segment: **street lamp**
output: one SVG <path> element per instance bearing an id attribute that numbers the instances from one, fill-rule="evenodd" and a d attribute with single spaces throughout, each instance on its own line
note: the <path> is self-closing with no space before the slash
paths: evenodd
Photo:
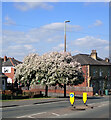
<path id="1" fill-rule="evenodd" d="M 71 21 L 67 20 L 65 21 L 64 22 L 64 52 L 66 52 L 66 23 Z"/>
<path id="2" fill-rule="evenodd" d="M 64 22 L 64 52 L 66 52 L 66 23 L 71 21 L 67 20 L 65 21 Z M 66 97 L 66 84 L 64 84 L 64 97 Z"/>

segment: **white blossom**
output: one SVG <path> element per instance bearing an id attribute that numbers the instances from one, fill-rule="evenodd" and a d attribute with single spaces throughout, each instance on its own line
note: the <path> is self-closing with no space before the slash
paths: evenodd
<path id="1" fill-rule="evenodd" d="M 20 82 L 25 84 L 29 79 L 30 84 L 36 84 L 39 80 L 41 84 L 52 85 L 60 84 L 58 85 L 66 84 L 70 84 L 70 85 L 82 83 L 83 82 L 82 75 L 82 69 L 80 63 L 79 63 L 75 61 L 74 60 L 70 53 L 66 52 L 65 53 L 61 52 L 50 52 L 52 53 L 47 53 L 41 56 L 40 56 L 37 54 L 30 54 L 24 58 L 23 63 L 16 66 L 16 68 L 15 79 L 16 79 Z"/>

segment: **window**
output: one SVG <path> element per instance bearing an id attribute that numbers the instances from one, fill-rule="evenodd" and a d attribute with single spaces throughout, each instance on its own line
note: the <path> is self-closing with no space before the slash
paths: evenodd
<path id="1" fill-rule="evenodd" d="M 2 85 L 4 85 L 4 80 L 2 80 Z"/>
<path id="2" fill-rule="evenodd" d="M 16 69 L 14 69 L 14 75 L 16 73 Z"/>
<path id="3" fill-rule="evenodd" d="M 93 71 L 93 75 L 95 78 L 96 74 L 96 69 L 94 67 Z"/>
<path id="4" fill-rule="evenodd" d="M 101 78 L 102 74 L 102 69 L 100 68 L 99 75 Z"/>
<path id="5" fill-rule="evenodd" d="M 110 69 L 108 69 L 108 76 L 110 76 Z"/>

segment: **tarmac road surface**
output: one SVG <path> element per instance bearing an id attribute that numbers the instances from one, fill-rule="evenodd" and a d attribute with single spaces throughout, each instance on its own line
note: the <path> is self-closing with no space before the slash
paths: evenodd
<path id="1" fill-rule="evenodd" d="M 32 104 L 19 106 L 11 107 L 7 107 L 2 109 L 2 117 L 5 118 L 109 118 L 109 97 L 103 97 L 99 99 L 88 99 L 87 105 L 95 107 L 93 109 L 89 108 L 88 108 L 84 110 L 72 110 L 72 108 L 69 102 L 70 101 L 62 101 L 52 102 L 40 104 Z M 82 107 L 84 106 L 82 101 L 83 100 L 80 99 L 76 100 L 75 105 L 77 107 Z"/>

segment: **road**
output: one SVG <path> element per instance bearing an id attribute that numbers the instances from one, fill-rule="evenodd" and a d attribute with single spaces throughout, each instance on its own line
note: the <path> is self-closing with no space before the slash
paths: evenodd
<path id="1" fill-rule="evenodd" d="M 77 110 L 75 109 L 73 110 L 69 102 L 70 101 L 63 101 L 55 102 L 40 104 L 35 104 L 20 106 L 11 107 L 3 108 L 2 111 L 2 117 L 5 118 L 109 118 L 109 99 L 108 97 L 104 97 L 100 99 L 88 99 L 88 103 L 87 101 L 88 106 L 92 106 L 95 108 L 92 108 L 94 109 L 88 108 L 84 110 Z M 77 100 L 76 99 L 75 106 L 78 107 L 82 107 L 83 105 L 83 103 L 81 99 Z"/>

